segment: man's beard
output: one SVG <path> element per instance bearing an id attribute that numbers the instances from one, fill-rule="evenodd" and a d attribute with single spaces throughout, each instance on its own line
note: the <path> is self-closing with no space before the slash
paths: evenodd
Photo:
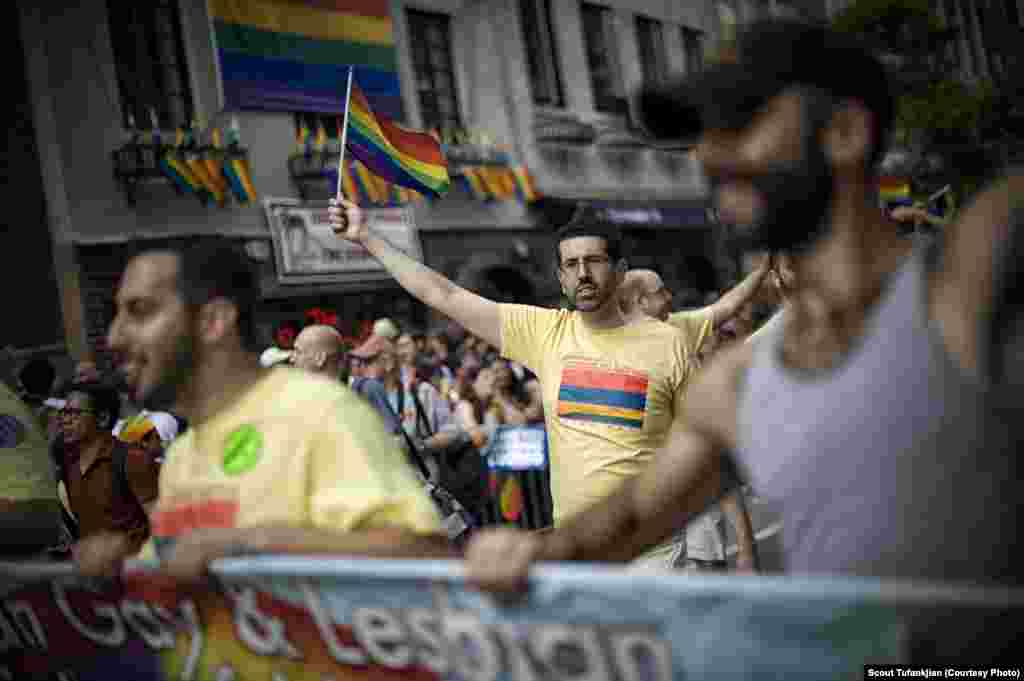
<path id="1" fill-rule="evenodd" d="M 808 250 L 829 232 L 831 223 L 828 213 L 833 195 L 833 177 L 821 147 L 817 142 L 808 140 L 803 157 L 798 161 L 775 164 L 763 172 L 750 176 L 749 180 L 764 202 L 761 212 L 750 225 L 726 225 L 725 235 L 729 246 L 742 252 L 775 252 L 798 253 Z"/>
<path id="2" fill-rule="evenodd" d="M 571 311 L 580 311 L 577 302 L 577 296 L 579 288 L 584 284 L 580 281 L 575 289 L 562 292 L 567 302 L 567 308 Z M 591 287 L 597 292 L 596 303 L 589 311 L 600 309 L 607 301 L 607 296 L 603 295 L 602 289 L 593 282 L 588 280 L 587 285 Z"/>
<path id="3" fill-rule="evenodd" d="M 194 336 L 184 332 L 176 340 L 171 358 L 171 362 L 158 383 L 141 398 L 141 406 L 150 411 L 168 411 L 172 409 L 178 400 L 180 391 L 192 375 L 196 364 Z"/>

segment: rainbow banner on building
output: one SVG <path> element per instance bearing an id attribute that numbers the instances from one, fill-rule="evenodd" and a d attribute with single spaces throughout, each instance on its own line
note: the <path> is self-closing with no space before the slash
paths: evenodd
<path id="1" fill-rule="evenodd" d="M 374 174 L 392 184 L 408 188 L 429 197 L 436 198 L 445 193 L 450 185 L 447 162 L 438 140 L 432 134 L 409 130 L 396 124 L 386 116 L 376 113 L 357 83 L 353 81 L 348 104 L 348 127 L 346 141 L 347 150 Z"/>
<path id="2" fill-rule="evenodd" d="M 346 81 L 350 66 L 357 66 L 356 83 L 372 102 L 375 111 L 396 121 L 403 118 L 393 24 L 388 0 L 209 0 L 209 9 L 216 42 L 226 110 L 255 110 L 280 112 L 341 113 L 345 110 L 344 92 L 338 85 Z"/>
<path id="3" fill-rule="evenodd" d="M 646 409 L 646 398 L 648 387 L 648 377 L 634 372 L 610 369 L 588 362 L 572 362 L 563 369 L 558 401 L 558 415 L 564 419 L 605 424 L 637 429 L 642 428 Z"/>

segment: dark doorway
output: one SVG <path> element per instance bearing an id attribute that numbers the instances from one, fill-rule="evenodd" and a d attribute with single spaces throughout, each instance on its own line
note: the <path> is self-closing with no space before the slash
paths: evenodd
<path id="1" fill-rule="evenodd" d="M 9 95 L 0 123 L 6 135 L 6 152 L 0 155 L 0 175 L 5 179 L 0 185 L 0 205 L 5 206 L 5 216 L 0 219 L 0 291 L 5 291 L 4 309 L 7 322 L 0 340 L 0 345 L 28 348 L 63 343 L 64 335 L 60 298 L 54 270 L 51 239 L 48 224 L 47 207 L 32 117 L 32 110 L 25 73 L 25 63 L 17 3 L 3 3 L 0 12 L 0 44 L 11 75 L 8 79 Z"/>

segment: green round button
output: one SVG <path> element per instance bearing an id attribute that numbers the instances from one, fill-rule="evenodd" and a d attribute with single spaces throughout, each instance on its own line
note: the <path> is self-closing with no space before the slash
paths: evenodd
<path id="1" fill-rule="evenodd" d="M 257 464 L 261 456 L 263 447 L 263 436 L 256 428 L 250 425 L 243 425 L 231 433 L 227 439 L 223 459 L 223 471 L 229 475 L 238 475 L 251 469 Z"/>

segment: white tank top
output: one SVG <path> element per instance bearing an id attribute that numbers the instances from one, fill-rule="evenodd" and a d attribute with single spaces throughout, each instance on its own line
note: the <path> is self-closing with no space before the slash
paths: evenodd
<path id="1" fill-rule="evenodd" d="M 1011 579 L 1015 568 L 1009 556 L 1018 532 L 1015 526 L 1023 495 L 1015 478 L 1017 455 L 1008 422 L 994 411 L 984 389 L 955 367 L 927 314 L 924 254 L 917 252 L 896 272 L 866 322 L 864 333 L 838 368 L 805 375 L 781 365 L 781 323 L 758 342 L 739 398 L 739 459 L 747 467 L 755 492 L 782 513 L 784 554 L 789 572 L 982 581 Z"/>

